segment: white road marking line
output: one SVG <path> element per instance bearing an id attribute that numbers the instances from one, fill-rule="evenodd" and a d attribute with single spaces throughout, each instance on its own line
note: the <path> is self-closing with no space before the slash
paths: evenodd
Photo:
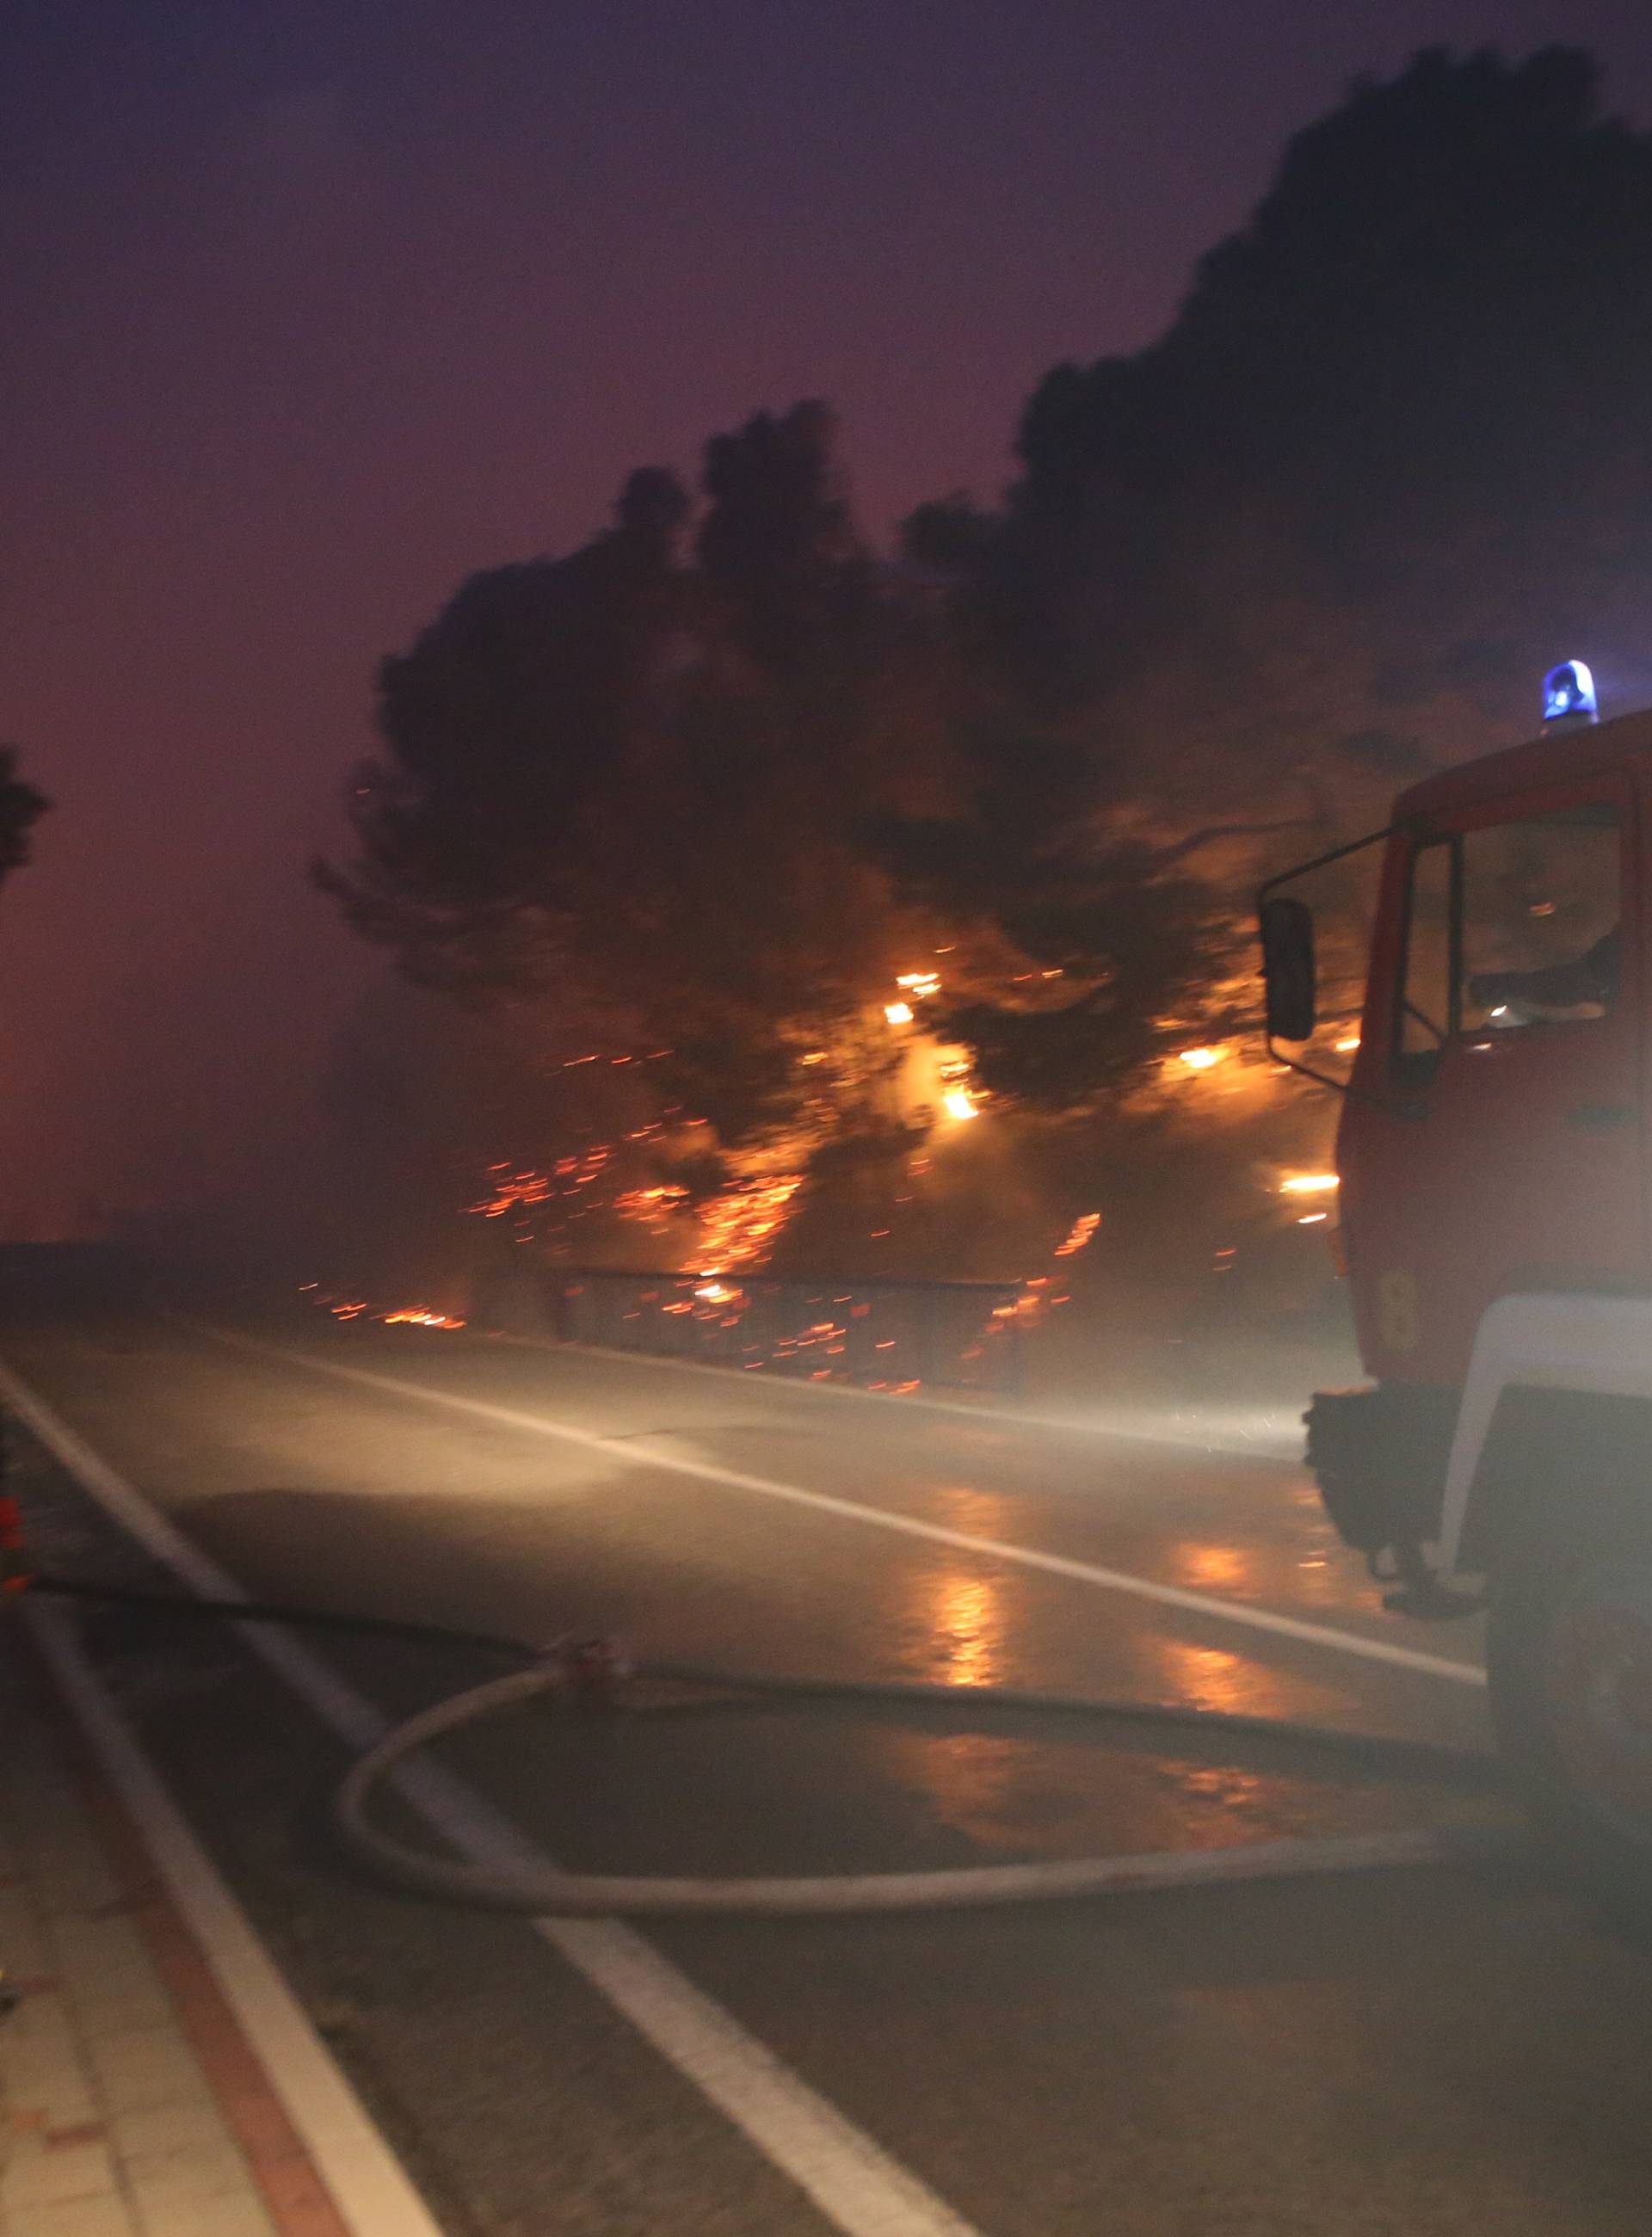
<path id="1" fill-rule="evenodd" d="M 565 1352 L 632 1366 L 713 1377 L 762 1393 L 783 1390 L 790 1395 L 854 1401 L 884 1409 L 942 1414 L 992 1426 L 1001 1425 L 1219 1455 L 1277 1468 L 1300 1467 L 1303 1440 L 1299 1433 L 1288 1442 L 1281 1435 L 1275 1445 L 1207 1435 L 1197 1430 L 1133 1429 L 1109 1423 L 909 1394 L 902 1396 L 834 1382 L 819 1382 L 774 1373 L 760 1375 L 737 1368 L 602 1345 L 495 1332 L 488 1340 L 508 1346 L 551 1355 Z"/>
<path id="2" fill-rule="evenodd" d="M 772 2164 L 792 2181 L 843 2237 L 982 2237 L 980 2231 L 810 2087 L 634 1930 L 615 1922 L 539 1919 L 532 1922 L 538 1934 L 586 1980 Z M 178 1530 L 1 1362 L 0 1394 L 81 1486 L 146 1548 L 204 1597 L 245 1600 L 245 1587 Z M 479 1862 L 545 1864 L 544 1857 L 510 1821 L 462 1782 L 433 1762 L 414 1762 L 395 1776 L 397 1790 L 460 1852 Z M 373 1745 L 388 1728 L 377 1709 L 288 1633 L 264 1624 L 247 1627 L 245 1640 L 344 1742 L 359 1749 Z"/>
<path id="3" fill-rule="evenodd" d="M 651 1450 L 636 1457 L 647 1466 L 1063 1577 L 1226 1622 L 1465 1685 L 1484 1686 L 1484 1673 L 1477 1666 L 1382 1640 L 1375 1640 L 1039 1549 L 1017 1545 L 709 1462 Z M 623 1449 L 611 1436 L 570 1427 L 519 1409 L 426 1388 L 374 1371 L 322 1359 L 233 1331 L 190 1323 L 215 1341 L 327 1376 L 472 1416 L 508 1429 L 570 1443 L 614 1459 Z"/>
<path id="4" fill-rule="evenodd" d="M 182 1917 L 209 1962 L 216 1981 L 345 2223 L 360 2237 L 442 2237 L 442 2232 L 281 1976 L 252 1926 L 122 1722 L 59 1612 L 29 1606 L 23 1612 L 76 1720 L 134 1823 Z"/>

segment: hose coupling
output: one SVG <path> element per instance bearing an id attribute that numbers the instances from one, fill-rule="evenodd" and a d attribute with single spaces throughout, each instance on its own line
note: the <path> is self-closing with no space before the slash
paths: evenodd
<path id="1" fill-rule="evenodd" d="M 602 1635 L 559 1640 L 552 1650 L 552 1656 L 560 1666 L 566 1698 L 578 1709 L 589 1712 L 605 1712 L 618 1707 L 636 1666 L 617 1640 Z"/>

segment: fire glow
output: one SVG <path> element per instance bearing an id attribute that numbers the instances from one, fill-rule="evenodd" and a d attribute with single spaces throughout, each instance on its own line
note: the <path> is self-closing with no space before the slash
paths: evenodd
<path id="1" fill-rule="evenodd" d="M 1079 1217 L 1066 1238 L 1056 1249 L 1054 1256 L 1059 1258 L 1075 1255 L 1086 1248 L 1093 1238 L 1100 1223 L 1101 1214 L 1098 1211 L 1084 1214 Z"/>
<path id="2" fill-rule="evenodd" d="M 387 1325 L 406 1325 L 454 1331 L 467 1326 L 465 1319 L 423 1303 L 380 1310 L 362 1296 L 323 1291 L 318 1282 L 301 1284 L 301 1293 L 307 1295 L 311 1303 L 323 1309 L 334 1319 L 346 1323 L 364 1320 Z"/>
<path id="3" fill-rule="evenodd" d="M 738 1181 L 703 1205 L 699 1213 L 701 1233 L 696 1252 L 707 1276 L 721 1275 L 762 1264 L 769 1257 L 792 1199 L 803 1184 L 803 1174 L 794 1171 Z"/>

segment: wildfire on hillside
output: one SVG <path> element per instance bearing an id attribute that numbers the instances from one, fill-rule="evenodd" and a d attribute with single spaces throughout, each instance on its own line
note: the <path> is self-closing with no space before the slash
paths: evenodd
<path id="1" fill-rule="evenodd" d="M 403 1325 L 451 1331 L 465 1329 L 467 1320 L 425 1303 L 382 1308 L 349 1291 L 341 1295 L 324 1289 L 319 1282 L 307 1282 L 300 1285 L 301 1294 L 334 1319 L 345 1323 L 365 1320 L 388 1326 Z"/>

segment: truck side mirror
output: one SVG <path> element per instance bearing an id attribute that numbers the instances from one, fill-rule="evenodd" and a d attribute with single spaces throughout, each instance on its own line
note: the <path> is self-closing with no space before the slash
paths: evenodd
<path id="1" fill-rule="evenodd" d="M 1259 913 L 1267 1027 L 1269 1037 L 1296 1043 L 1307 1040 L 1315 1030 L 1317 1006 L 1316 962 L 1312 913 L 1305 902 L 1292 897 L 1272 897 L 1263 901 Z"/>

